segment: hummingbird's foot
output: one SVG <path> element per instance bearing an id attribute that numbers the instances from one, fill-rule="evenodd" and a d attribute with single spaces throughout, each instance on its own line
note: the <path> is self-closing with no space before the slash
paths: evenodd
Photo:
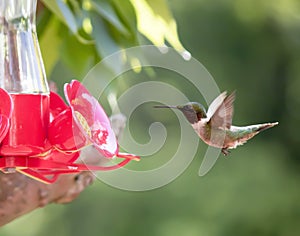
<path id="1" fill-rule="evenodd" d="M 222 148 L 222 150 L 221 150 L 225 157 L 226 156 L 231 153 L 230 152 L 227 148 Z"/>

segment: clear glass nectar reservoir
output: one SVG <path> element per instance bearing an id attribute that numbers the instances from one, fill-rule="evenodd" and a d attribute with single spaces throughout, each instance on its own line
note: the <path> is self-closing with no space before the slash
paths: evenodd
<path id="1" fill-rule="evenodd" d="M 39 93 L 48 94 L 49 90 L 47 82 L 43 63 L 38 42 L 35 23 L 36 0 L 1 0 L 0 3 L 0 87 L 5 89 L 10 93 Z"/>

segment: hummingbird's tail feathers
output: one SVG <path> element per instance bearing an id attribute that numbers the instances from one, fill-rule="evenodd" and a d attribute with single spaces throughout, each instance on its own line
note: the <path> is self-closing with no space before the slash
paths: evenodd
<path id="1" fill-rule="evenodd" d="M 278 122 L 273 122 L 275 123 L 267 123 L 259 125 L 258 130 L 257 128 L 257 132 L 260 132 L 275 126 L 278 125 Z"/>
<path id="2" fill-rule="evenodd" d="M 275 123 L 269 123 L 261 124 L 246 126 L 242 127 L 232 126 L 231 127 L 230 131 L 227 131 L 228 135 L 229 136 L 231 140 L 230 145 L 226 148 L 232 149 L 236 148 L 238 146 L 242 145 L 255 136 L 260 133 L 260 132 L 275 126 L 278 125 L 278 122 L 273 122 Z"/>

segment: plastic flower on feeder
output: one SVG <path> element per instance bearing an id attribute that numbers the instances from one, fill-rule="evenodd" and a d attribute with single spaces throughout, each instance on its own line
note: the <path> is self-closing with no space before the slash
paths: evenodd
<path id="1" fill-rule="evenodd" d="M 110 121 L 105 112 L 98 102 L 79 81 L 74 80 L 70 83 L 65 85 L 64 92 L 69 106 L 52 121 L 49 127 L 49 141 L 56 149 L 66 153 L 71 153 L 82 149 L 87 146 L 92 145 L 104 156 L 108 158 L 118 157 L 120 158 L 124 158 L 127 162 L 131 160 L 139 160 L 139 157 L 131 154 L 121 153 L 120 154 L 116 137 L 111 127 Z"/>

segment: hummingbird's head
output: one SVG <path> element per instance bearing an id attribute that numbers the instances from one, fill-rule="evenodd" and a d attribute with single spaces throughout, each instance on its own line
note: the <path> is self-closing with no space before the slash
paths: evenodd
<path id="1" fill-rule="evenodd" d="M 196 123 L 202 119 L 207 117 L 205 108 L 200 103 L 194 102 L 190 102 L 188 103 L 183 105 L 173 106 L 155 106 L 155 108 L 171 108 L 178 109 L 184 114 L 188 121 L 192 124 Z"/>
<path id="2" fill-rule="evenodd" d="M 190 123 L 192 124 L 196 123 L 202 119 L 207 117 L 206 115 L 206 111 L 203 105 L 199 103 L 195 102 L 190 102 L 188 103 L 183 105 L 179 105 L 175 107 L 180 110 L 185 116 Z"/>

